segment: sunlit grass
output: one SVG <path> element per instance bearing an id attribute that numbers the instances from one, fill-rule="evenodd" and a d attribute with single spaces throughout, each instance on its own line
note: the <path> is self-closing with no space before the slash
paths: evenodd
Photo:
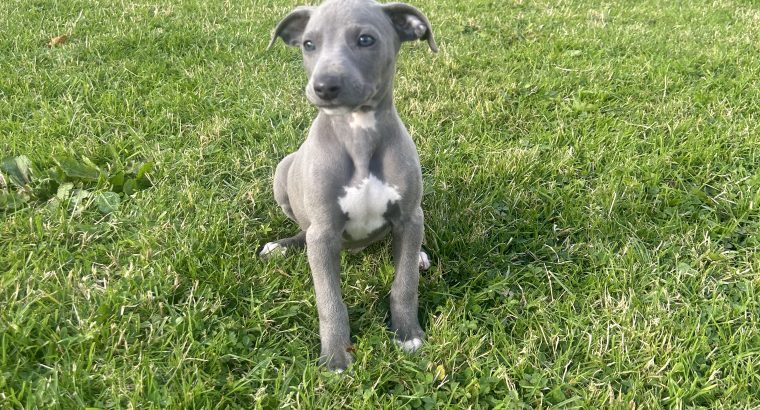
<path id="1" fill-rule="evenodd" d="M 396 84 L 396 104 L 420 151 L 425 184 L 426 246 L 434 265 L 420 281 L 421 317 L 429 342 L 418 355 L 405 355 L 395 347 L 386 328 L 392 268 L 387 242 L 344 258 L 343 291 L 350 315 L 357 360 L 350 372 L 335 376 L 317 368 L 318 328 L 311 281 L 305 254 L 264 262 L 254 252 L 264 242 L 296 232 L 273 201 L 270 178 L 278 161 L 301 142 L 315 112 L 302 95 L 305 79 L 297 51 L 281 44 L 266 53 L 271 28 L 295 2 L 198 0 L 155 2 L 13 0 L 0 2 L 0 159 L 26 155 L 38 170 L 55 169 L 58 158 L 88 159 L 106 175 L 149 162 L 151 186 L 125 196 L 113 214 L 34 197 L 22 209 L 0 212 L 0 407 L 19 408 L 226 408 L 230 407 L 375 408 L 696 407 L 754 408 L 760 405 L 760 211 L 760 56 L 760 6 L 748 1 L 644 2 L 416 1 L 431 20 L 441 51 L 432 55 L 423 43 L 406 45 L 401 53 Z M 97 195 L 112 188 L 107 182 L 75 183 Z M 67 43 L 47 48 L 48 40 L 65 33 Z M 18 189 L 6 179 L 1 192 Z"/>

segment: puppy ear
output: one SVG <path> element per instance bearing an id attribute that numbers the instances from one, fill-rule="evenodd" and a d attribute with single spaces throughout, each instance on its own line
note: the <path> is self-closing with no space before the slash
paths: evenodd
<path id="1" fill-rule="evenodd" d="M 298 7 L 280 21 L 274 30 L 267 48 L 268 51 L 273 45 L 278 37 L 282 38 L 285 43 L 291 46 L 299 46 L 305 28 L 309 20 L 314 7 Z"/>
<path id="2" fill-rule="evenodd" d="M 430 49 L 434 52 L 438 51 L 433 35 L 431 26 L 426 16 L 414 7 L 403 3 L 388 3 L 381 6 L 389 17 L 399 36 L 401 41 L 427 40 Z"/>

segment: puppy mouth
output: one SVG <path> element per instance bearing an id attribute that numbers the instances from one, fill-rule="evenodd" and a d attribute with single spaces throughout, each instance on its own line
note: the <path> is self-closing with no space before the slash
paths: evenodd
<path id="1" fill-rule="evenodd" d="M 353 112 L 366 112 L 374 109 L 374 99 L 376 93 L 374 89 L 370 90 L 365 89 L 364 92 L 352 93 L 355 95 L 338 96 L 337 98 L 328 100 L 321 98 L 314 93 L 311 86 L 307 86 L 306 96 L 308 101 L 314 106 L 327 113 L 333 112 L 340 114 L 347 114 Z"/>
<path id="2" fill-rule="evenodd" d="M 314 104 L 317 108 L 329 115 L 343 115 L 356 112 L 367 112 L 372 111 L 374 107 L 364 104 L 354 107 L 355 106 L 350 106 L 338 104 Z"/>

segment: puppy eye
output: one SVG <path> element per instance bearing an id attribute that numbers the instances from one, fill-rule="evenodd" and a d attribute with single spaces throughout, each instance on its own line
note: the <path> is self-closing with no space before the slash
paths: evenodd
<path id="1" fill-rule="evenodd" d="M 303 49 L 307 51 L 312 51 L 316 49 L 316 45 L 311 40 L 307 40 L 303 42 Z"/>
<path id="2" fill-rule="evenodd" d="M 369 35 L 362 35 L 360 36 L 359 36 L 357 44 L 361 47 L 368 47 L 372 46 L 375 42 L 375 38 Z"/>

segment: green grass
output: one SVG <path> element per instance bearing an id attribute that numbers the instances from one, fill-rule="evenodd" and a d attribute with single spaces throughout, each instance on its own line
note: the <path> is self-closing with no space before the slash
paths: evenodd
<path id="1" fill-rule="evenodd" d="M 421 43 L 404 46 L 397 77 L 397 106 L 419 148 L 425 181 L 426 245 L 435 266 L 420 279 L 421 317 L 429 342 L 418 355 L 407 356 L 394 347 L 385 325 L 392 272 L 388 242 L 344 258 L 343 285 L 358 359 L 349 374 L 337 375 L 319 370 L 316 308 L 307 261 L 302 252 L 277 261 L 259 261 L 254 251 L 266 241 L 296 232 L 273 201 L 270 183 L 276 162 L 299 145 L 315 112 L 302 95 L 305 78 L 297 51 L 281 45 L 265 53 L 271 28 L 296 2 L 197 0 L 175 1 L 4 0 L 0 4 L 0 159 L 25 155 L 31 160 L 38 181 L 64 157 L 86 162 L 107 177 L 148 162 L 151 186 L 122 197 L 118 210 L 104 215 L 92 203 L 32 195 L 6 181 L 0 192 L 28 195 L 21 209 L 0 211 L 0 408 L 272 408 L 276 407 L 429 408 L 616 408 L 695 407 L 752 408 L 760 405 L 760 4 L 739 0 L 695 1 L 415 1 L 433 23 L 441 51 L 435 56 Z M 101 176 L 96 180 L 70 179 L 76 188 L 100 195 L 114 187 Z M 49 38 L 69 34 L 67 44 L 47 49 Z"/>

